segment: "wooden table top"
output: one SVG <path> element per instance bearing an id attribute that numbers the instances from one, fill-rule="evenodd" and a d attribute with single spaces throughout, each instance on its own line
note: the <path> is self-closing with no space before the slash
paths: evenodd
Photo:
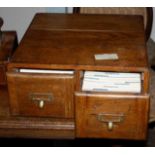
<path id="1" fill-rule="evenodd" d="M 142 16 L 131 16 L 109 15 L 81 15 L 59 14 L 46 14 L 37 14 L 34 18 L 26 33 L 13 57 L 12 62 L 9 66 L 21 66 L 41 68 L 68 69 L 92 69 L 98 70 L 102 69 L 107 70 L 128 70 L 127 69 L 134 70 L 136 67 L 136 70 L 142 70 L 148 67 L 146 49 L 143 24 Z M 106 53 L 114 53 L 118 54 L 119 60 L 95 60 L 94 54 L 104 54 Z"/>

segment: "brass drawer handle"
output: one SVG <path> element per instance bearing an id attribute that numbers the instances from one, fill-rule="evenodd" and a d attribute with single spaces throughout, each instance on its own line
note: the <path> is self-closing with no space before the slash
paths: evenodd
<path id="1" fill-rule="evenodd" d="M 53 99 L 53 95 L 48 93 L 31 93 L 30 95 L 30 99 L 32 102 L 33 103 L 38 104 L 39 108 L 42 109 L 45 105 L 45 103 L 51 103 Z"/>
<path id="2" fill-rule="evenodd" d="M 99 121 L 107 124 L 107 127 L 109 131 L 113 130 L 114 124 L 114 123 L 118 123 L 122 122 L 124 118 L 124 114 L 107 114 L 102 113 L 95 115 L 97 116 L 97 120 Z"/>
<path id="3" fill-rule="evenodd" d="M 44 106 L 44 101 L 42 100 L 40 101 L 39 102 L 39 108 L 43 108 Z"/>
<path id="4" fill-rule="evenodd" d="M 113 122 L 109 121 L 111 122 L 108 122 L 108 130 L 112 130 L 113 128 Z"/>

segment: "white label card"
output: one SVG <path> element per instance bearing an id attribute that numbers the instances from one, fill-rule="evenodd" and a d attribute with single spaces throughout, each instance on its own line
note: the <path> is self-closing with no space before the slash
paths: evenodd
<path id="1" fill-rule="evenodd" d="M 95 54 L 95 60 L 118 60 L 119 58 L 117 53 L 112 53 L 108 54 Z"/>

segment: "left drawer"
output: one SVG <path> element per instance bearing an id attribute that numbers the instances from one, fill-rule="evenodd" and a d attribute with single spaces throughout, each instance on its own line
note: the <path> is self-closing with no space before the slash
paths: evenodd
<path id="1" fill-rule="evenodd" d="M 34 73 L 36 74 L 28 73 L 22 73 L 8 72 L 7 74 L 8 86 L 10 98 L 10 107 L 12 115 L 27 116 L 34 116 L 62 118 L 72 118 L 73 116 L 73 106 L 74 78 L 74 74 L 40 74 Z"/>

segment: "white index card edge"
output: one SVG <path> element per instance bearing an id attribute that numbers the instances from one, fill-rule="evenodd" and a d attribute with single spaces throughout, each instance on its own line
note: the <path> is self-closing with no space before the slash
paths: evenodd
<path id="1" fill-rule="evenodd" d="M 19 69 L 19 72 L 24 73 L 42 73 L 46 74 L 44 73 L 51 74 L 72 74 L 75 72 L 73 71 L 59 70 L 47 70 L 33 69 Z"/>

